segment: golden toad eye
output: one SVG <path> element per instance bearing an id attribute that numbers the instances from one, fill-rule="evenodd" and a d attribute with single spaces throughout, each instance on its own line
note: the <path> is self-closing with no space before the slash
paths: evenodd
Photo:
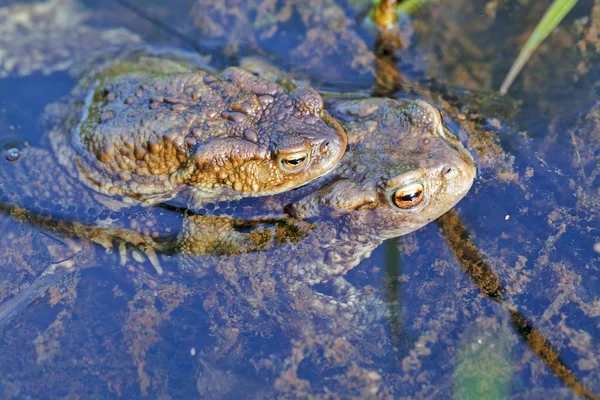
<path id="1" fill-rule="evenodd" d="M 418 183 L 411 183 L 400 188 L 393 194 L 392 199 L 394 204 L 398 207 L 402 209 L 409 209 L 414 207 L 418 205 L 422 200 L 424 196 L 424 189 L 422 184 Z"/>
<path id="2" fill-rule="evenodd" d="M 295 173 L 300 171 L 304 169 L 308 165 L 310 158 L 310 152 L 297 152 L 299 153 L 290 154 L 280 157 L 280 163 L 284 171 Z"/>

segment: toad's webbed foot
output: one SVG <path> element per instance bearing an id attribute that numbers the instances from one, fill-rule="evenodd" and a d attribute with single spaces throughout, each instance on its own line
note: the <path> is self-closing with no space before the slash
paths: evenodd
<path id="1" fill-rule="evenodd" d="M 159 260 L 157 252 L 164 252 L 170 250 L 172 247 L 165 243 L 159 243 L 151 238 L 135 232 L 119 230 L 112 232 L 108 230 L 99 233 L 99 235 L 93 239 L 95 242 L 101 244 L 109 253 L 112 249 L 113 245 L 113 239 L 117 239 L 117 243 L 121 266 L 127 264 L 130 254 L 133 259 L 138 262 L 143 262 L 144 255 L 154 268 L 158 275 L 162 275 L 164 271 Z M 128 250 L 128 245 L 133 247 Z"/>

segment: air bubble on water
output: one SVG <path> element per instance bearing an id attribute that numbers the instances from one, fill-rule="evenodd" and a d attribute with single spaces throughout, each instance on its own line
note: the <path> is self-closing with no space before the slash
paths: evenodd
<path id="1" fill-rule="evenodd" d="M 20 156 L 20 149 L 16 147 L 10 147 L 5 149 L 5 158 L 9 161 L 17 161 Z"/>

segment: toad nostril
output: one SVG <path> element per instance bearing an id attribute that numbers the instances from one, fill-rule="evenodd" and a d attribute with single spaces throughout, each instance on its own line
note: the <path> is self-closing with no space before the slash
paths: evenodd
<path id="1" fill-rule="evenodd" d="M 320 146 L 320 152 L 323 153 L 327 152 L 329 148 L 330 144 L 330 142 L 328 141 L 324 141 Z"/>
<path id="2" fill-rule="evenodd" d="M 458 169 L 455 167 L 451 166 L 447 166 L 443 171 L 442 173 L 443 177 L 447 180 L 451 180 L 458 176 Z"/>

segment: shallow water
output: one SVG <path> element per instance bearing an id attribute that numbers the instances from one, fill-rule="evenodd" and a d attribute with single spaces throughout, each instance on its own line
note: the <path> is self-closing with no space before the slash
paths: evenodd
<path id="1" fill-rule="evenodd" d="M 157 279 L 150 264 L 119 266 L 118 256 L 86 241 L 75 262 L 77 272 L 69 275 L 0 328 L 0 398 L 110 397 L 187 398 L 355 397 L 408 398 L 575 398 L 577 393 L 591 399 L 600 394 L 600 306 L 598 272 L 600 265 L 600 136 L 597 128 L 600 115 L 596 92 L 599 60 L 580 25 L 590 30 L 591 1 L 582 1 L 526 68 L 506 99 L 493 95 L 521 43 L 524 26 L 535 24 L 545 5 L 514 6 L 463 0 L 426 8 L 401 35 L 412 29 L 411 43 L 393 59 L 375 56 L 376 31 L 356 22 L 363 9 L 355 4 L 328 2 L 248 2 L 243 8 L 210 6 L 212 2 L 188 0 L 165 6 L 158 2 L 84 2 L 93 12 L 86 22 L 96 26 L 125 26 L 147 42 L 198 48 L 220 66 L 235 62 L 238 55 L 263 55 L 276 64 L 311 79 L 320 89 L 384 93 L 396 97 L 424 95 L 444 111 L 450 125 L 464 127 L 460 138 L 468 142 L 478 162 L 478 177 L 472 190 L 452 212 L 414 233 L 385 242 L 346 276 L 353 285 L 385 299 L 391 318 L 370 321 L 367 329 L 345 330 L 341 325 L 303 310 L 304 300 L 280 293 L 267 265 L 238 265 L 239 271 L 215 260 L 215 269 L 202 279 L 174 274 L 171 280 Z M 3 144 L 19 140 L 42 146 L 38 121 L 44 106 L 68 92 L 73 82 L 62 71 L 43 76 L 40 70 L 31 76 L 0 78 L 0 118 Z M 51 233 L 2 217 L 1 298 L 6 299 L 22 290 L 54 260 L 45 251 Z M 164 267 L 175 265 L 177 255 L 168 255 Z M 381 73 L 383 64 L 403 75 Z M 329 285 L 318 285 L 317 290 L 330 295 Z M 442 83 L 435 86 L 427 78 L 436 78 Z"/>

